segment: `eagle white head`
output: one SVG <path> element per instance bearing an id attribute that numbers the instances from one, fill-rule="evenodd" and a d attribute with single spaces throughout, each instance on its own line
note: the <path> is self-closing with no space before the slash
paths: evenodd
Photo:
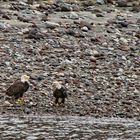
<path id="1" fill-rule="evenodd" d="M 30 77 L 26 75 L 22 75 L 21 78 L 21 82 L 26 83 L 24 82 L 29 82 L 29 79 Z"/>
<path id="2" fill-rule="evenodd" d="M 60 82 L 56 81 L 54 81 L 52 85 L 52 87 L 56 89 L 60 89 L 62 86 Z"/>

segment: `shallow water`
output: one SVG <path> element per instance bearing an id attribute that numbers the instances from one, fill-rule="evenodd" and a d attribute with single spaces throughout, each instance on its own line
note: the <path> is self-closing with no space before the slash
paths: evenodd
<path id="1" fill-rule="evenodd" d="M 6 139 L 27 140 L 42 140 L 46 139 L 53 140 L 66 140 L 70 139 L 79 140 L 89 140 L 94 139 L 105 140 L 103 139 L 112 140 L 124 139 L 131 140 L 140 140 L 140 121 L 137 121 L 128 119 L 106 118 L 96 119 L 91 117 L 87 117 L 65 116 L 42 116 L 44 117 L 36 116 L 28 116 L 24 117 L 18 116 L 0 116 L 0 138 L 6 140 Z"/>

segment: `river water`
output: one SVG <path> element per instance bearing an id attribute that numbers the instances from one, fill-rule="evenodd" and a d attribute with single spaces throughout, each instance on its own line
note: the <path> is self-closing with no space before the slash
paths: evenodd
<path id="1" fill-rule="evenodd" d="M 41 116 L 43 117 L 37 116 L 24 116 L 26 117 L 20 116 L 0 116 L 0 140 L 72 140 L 70 139 L 79 140 L 131 140 L 140 140 L 140 121 L 133 120 L 129 119 L 107 118 L 100 118 L 98 119 L 90 117 L 67 116 Z"/>

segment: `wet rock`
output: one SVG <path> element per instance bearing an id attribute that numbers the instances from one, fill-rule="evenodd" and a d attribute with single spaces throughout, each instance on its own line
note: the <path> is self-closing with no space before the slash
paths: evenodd
<path id="1" fill-rule="evenodd" d="M 128 27 L 129 23 L 126 21 L 122 21 L 117 23 L 121 25 L 121 27 Z"/>
<path id="2" fill-rule="evenodd" d="M 17 19 L 20 21 L 27 22 L 28 22 L 32 19 L 26 17 L 23 15 L 18 15 Z"/>
<path id="3" fill-rule="evenodd" d="M 86 0 L 88 1 L 83 1 L 82 4 L 85 8 L 86 7 L 94 5 L 96 3 L 92 0 Z"/>
<path id="4" fill-rule="evenodd" d="M 10 62 L 6 61 L 5 63 L 8 67 L 10 64 Z"/>
<path id="5" fill-rule="evenodd" d="M 65 32 L 70 35 L 75 36 L 76 34 L 75 30 L 71 29 L 69 29 Z"/>
<path id="6" fill-rule="evenodd" d="M 29 4 L 33 5 L 34 0 L 27 0 L 27 4 Z"/>
<path id="7" fill-rule="evenodd" d="M 96 16 L 99 17 L 103 17 L 105 16 L 101 13 L 97 13 Z"/>
<path id="8" fill-rule="evenodd" d="M 72 10 L 77 12 L 81 10 L 79 5 L 72 5 Z"/>
<path id="9" fill-rule="evenodd" d="M 137 24 L 140 24 L 140 18 L 138 19 L 137 20 Z"/>
<path id="10" fill-rule="evenodd" d="M 86 35 L 82 32 L 78 30 L 78 31 L 75 32 L 75 37 L 77 37 L 84 38 L 85 36 Z"/>
<path id="11" fill-rule="evenodd" d="M 107 0 L 107 4 L 108 3 L 114 4 L 114 0 Z"/>
<path id="12" fill-rule="evenodd" d="M 91 37 L 91 42 L 96 43 L 94 44 L 98 43 L 101 43 L 101 41 L 100 37 Z M 111 31 L 112 33 L 112 30 Z"/>
<path id="13" fill-rule="evenodd" d="M 107 32 L 110 33 L 114 33 L 114 29 L 113 31 L 110 27 L 108 30 L 107 28 Z"/>
<path id="14" fill-rule="evenodd" d="M 27 4 L 23 3 L 25 2 L 20 2 L 18 3 L 11 3 L 10 8 L 10 10 L 18 10 L 16 11 L 25 10 L 27 8 Z"/>
<path id="15" fill-rule="evenodd" d="M 127 0 L 118 0 L 117 3 L 118 7 L 127 7 Z"/>
<path id="16" fill-rule="evenodd" d="M 44 37 L 44 35 L 36 28 L 32 28 L 34 29 L 31 29 L 26 37 L 26 38 L 33 39 L 40 39 Z"/>
<path id="17" fill-rule="evenodd" d="M 126 39 L 122 37 L 121 37 L 119 41 L 121 44 L 127 44 L 128 43 L 127 39 Z"/>
<path id="18" fill-rule="evenodd" d="M 81 28 L 81 30 L 87 32 L 88 30 L 89 29 L 85 26 Z"/>
<path id="19" fill-rule="evenodd" d="M 5 14 L 4 15 L 3 13 L 2 18 L 10 20 L 11 18 L 9 15 Z"/>
<path id="20" fill-rule="evenodd" d="M 31 113 L 31 109 L 27 108 L 23 111 L 27 114 L 30 114 Z"/>
<path id="21" fill-rule="evenodd" d="M 134 5 L 131 11 L 136 12 L 140 12 L 140 5 Z"/>
<path id="22" fill-rule="evenodd" d="M 102 4 L 101 5 L 105 4 L 105 1 L 103 0 L 96 0 L 97 5 L 98 4 Z"/>
<path id="23" fill-rule="evenodd" d="M 95 57 L 99 57 L 100 55 L 100 53 L 98 51 L 94 50 L 93 49 L 92 53 Z"/>
<path id="24" fill-rule="evenodd" d="M 102 46 L 107 47 L 108 45 L 108 43 L 107 42 L 103 42 L 102 45 Z"/>
<path id="25" fill-rule="evenodd" d="M 102 13 L 102 10 L 99 8 L 94 7 L 96 8 L 92 9 L 92 13 Z"/>
<path id="26" fill-rule="evenodd" d="M 49 13 L 45 13 L 45 15 L 43 15 L 41 20 L 44 21 L 48 21 L 48 15 L 47 14 Z"/>
<path id="27" fill-rule="evenodd" d="M 44 76 L 43 75 L 39 75 L 37 78 L 38 81 L 44 80 Z"/>
<path id="28" fill-rule="evenodd" d="M 5 31 L 5 30 L 9 30 L 11 27 L 9 24 L 5 23 L 0 23 L 0 30 Z"/>
<path id="29" fill-rule="evenodd" d="M 65 12 L 73 10 L 72 9 L 72 8 L 70 4 L 64 3 L 60 5 L 61 11 Z"/>
<path id="30" fill-rule="evenodd" d="M 14 105 L 12 104 L 8 101 L 4 101 L 4 106 L 9 106 L 10 107 Z"/>
<path id="31" fill-rule="evenodd" d="M 140 31 L 137 31 L 135 35 L 136 37 L 140 39 Z"/>
<path id="32" fill-rule="evenodd" d="M 59 24 L 54 22 L 47 21 L 45 22 L 46 28 L 48 28 L 53 29 L 60 26 Z"/>
<path id="33" fill-rule="evenodd" d="M 92 25 L 88 22 L 81 20 L 79 21 L 74 21 L 74 23 L 78 25 L 80 28 L 85 27 L 87 27 L 89 31 L 90 30 L 92 29 Z"/>
<path id="34" fill-rule="evenodd" d="M 26 28 L 22 30 L 21 33 L 22 34 L 28 34 L 30 30 L 28 29 L 30 28 Z"/>
<path id="35" fill-rule="evenodd" d="M 96 62 L 96 58 L 92 56 L 90 58 L 91 63 L 92 62 Z"/>
<path id="36" fill-rule="evenodd" d="M 79 17 L 79 15 L 77 13 L 73 12 L 71 12 L 69 16 L 71 20 L 72 19 L 78 19 Z"/>

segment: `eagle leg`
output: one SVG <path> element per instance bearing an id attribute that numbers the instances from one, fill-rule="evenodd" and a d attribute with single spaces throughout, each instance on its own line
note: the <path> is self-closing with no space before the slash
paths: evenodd
<path id="1" fill-rule="evenodd" d="M 53 105 L 56 106 L 58 106 L 58 98 L 55 98 Z"/>
<path id="2" fill-rule="evenodd" d="M 58 102 L 58 98 L 55 98 L 55 102 L 53 103 L 57 104 Z"/>
<path id="3" fill-rule="evenodd" d="M 62 102 L 61 100 L 60 104 L 63 108 L 65 106 L 64 102 L 65 104 L 65 98 L 62 98 Z"/>
<path id="4" fill-rule="evenodd" d="M 60 103 L 64 104 L 65 102 L 65 98 L 62 98 L 62 102 Z"/>

